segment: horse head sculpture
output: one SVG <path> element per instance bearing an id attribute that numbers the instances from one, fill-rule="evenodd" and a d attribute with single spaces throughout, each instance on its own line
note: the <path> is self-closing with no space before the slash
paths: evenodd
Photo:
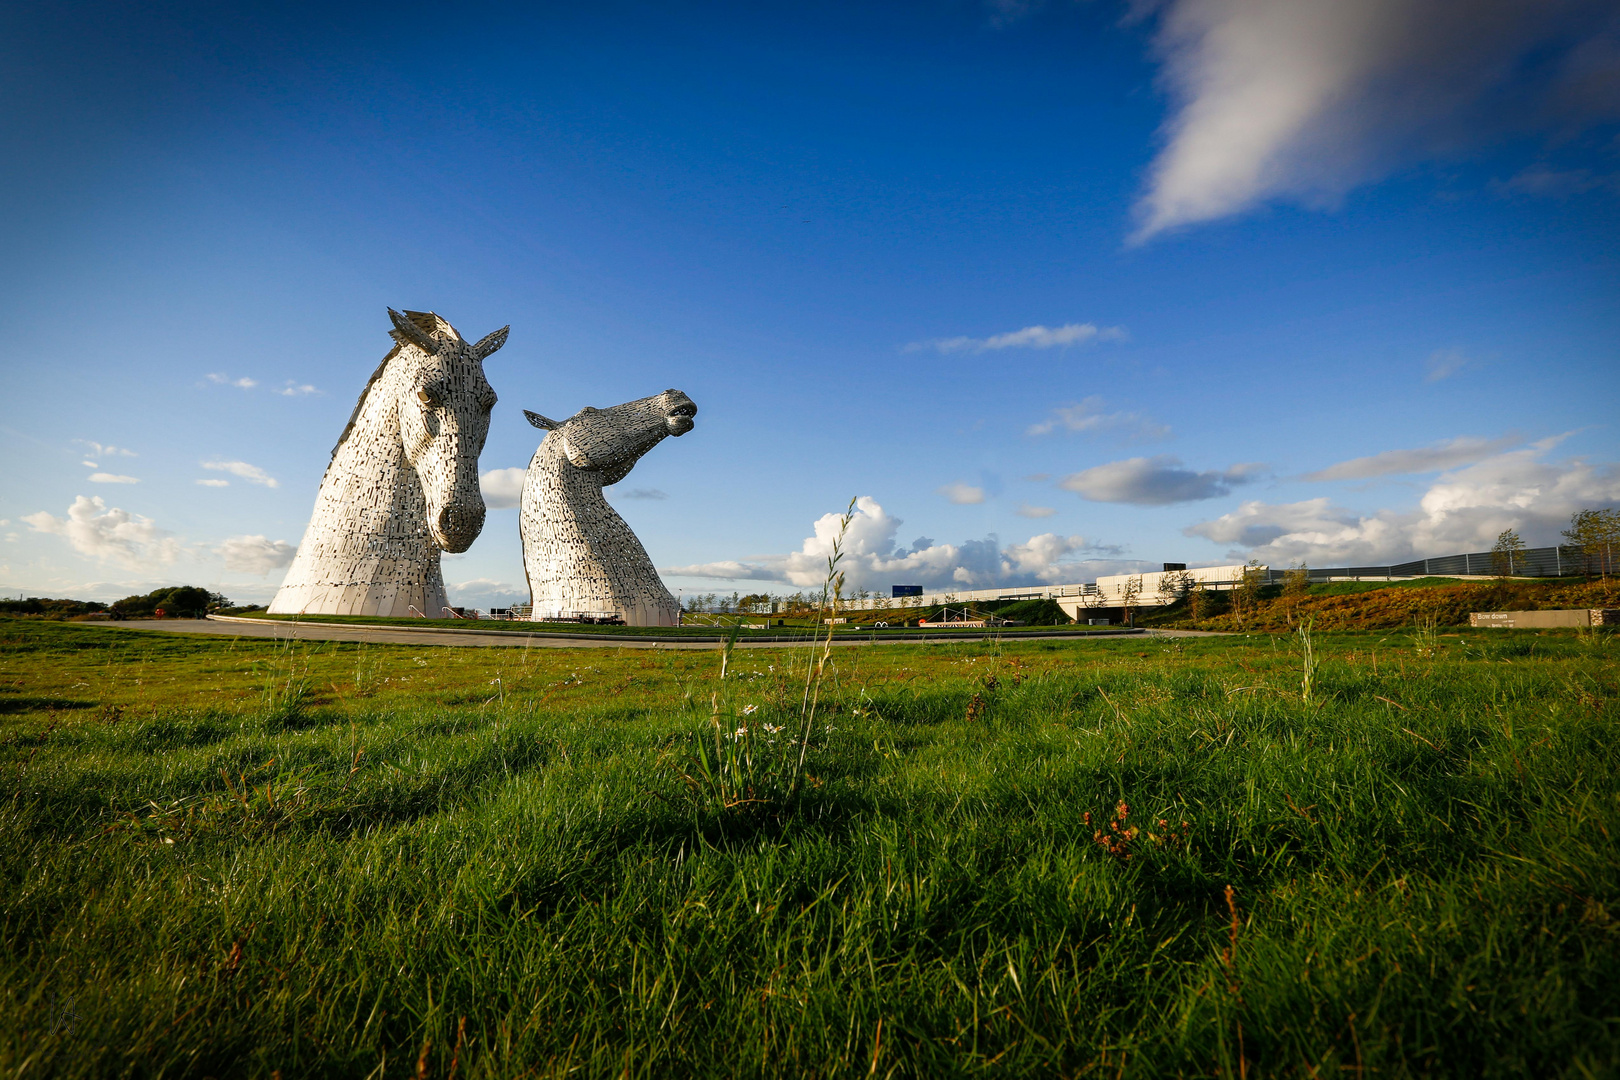
<path id="1" fill-rule="evenodd" d="M 569 420 L 558 422 L 528 410 L 523 412 L 531 425 L 559 434 L 567 460 L 576 468 L 601 473 L 601 486 L 610 486 L 625 478 L 639 459 L 666 436 L 680 436 L 694 429 L 697 406 L 681 391 L 670 389 L 661 394 L 640 399 L 606 409 L 587 406 Z"/>
<path id="2" fill-rule="evenodd" d="M 426 521 L 432 540 L 443 550 L 456 553 L 466 551 L 482 530 L 486 512 L 479 485 L 478 461 L 487 436 L 490 413 L 498 398 L 484 375 L 482 361 L 504 344 L 509 328 L 502 328 L 469 345 L 446 321 L 431 313 L 388 311 L 396 329 L 390 334 L 403 349 L 419 350 L 422 354 L 412 378 L 400 381 L 398 409 L 401 440 L 405 458 L 418 477 L 426 503 Z"/>
<path id="3" fill-rule="evenodd" d="M 622 481 L 643 455 L 668 436 L 681 436 L 693 429 L 697 407 L 687 395 L 674 389 L 606 409 L 586 407 L 565 422 L 524 410 L 530 423 L 549 432 L 535 454 L 525 478 L 520 515 L 520 530 L 535 619 L 612 616 L 632 625 L 674 625 L 678 618 L 678 605 L 660 579 L 640 541 L 603 497 L 602 488 Z"/>
<path id="4" fill-rule="evenodd" d="M 480 534 L 485 514 L 477 468 L 496 396 L 483 372 L 483 361 L 506 341 L 506 327 L 469 345 L 449 323 L 432 312 L 389 311 L 395 345 L 371 375 L 333 452 L 308 527 L 270 612 L 437 617 L 448 603 L 440 565 L 441 551 L 464 552 Z"/>

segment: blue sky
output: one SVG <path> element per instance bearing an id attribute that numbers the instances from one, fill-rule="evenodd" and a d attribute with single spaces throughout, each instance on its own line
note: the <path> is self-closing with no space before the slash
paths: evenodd
<path id="1" fill-rule="evenodd" d="M 695 432 L 656 448 L 611 495 L 675 590 L 793 592 L 818 574 L 829 515 L 862 496 L 849 566 L 855 584 L 993 585 L 1085 580 L 1142 562 L 1370 563 L 1483 548 L 1506 526 L 1548 544 L 1575 509 L 1619 502 L 1620 236 L 1620 18 L 1600 3 L 1187 0 L 987 4 L 941 0 L 908 4 L 327 6 L 15 6 L 0 15 L 4 86 L 0 292 L 8 343 L 0 428 L 0 590 L 106 599 L 181 581 L 267 601 L 302 535 L 331 446 L 388 342 L 386 307 L 436 310 L 471 339 L 511 323 L 510 342 L 485 365 L 500 398 L 481 465 L 492 510 L 480 541 L 444 563 L 453 598 L 480 605 L 524 598 L 512 479 L 538 443 L 522 408 L 557 416 L 680 387 L 701 407 Z"/>

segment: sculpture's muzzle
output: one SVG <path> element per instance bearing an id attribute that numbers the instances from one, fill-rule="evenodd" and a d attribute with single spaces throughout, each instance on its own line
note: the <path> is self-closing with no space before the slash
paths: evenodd
<path id="1" fill-rule="evenodd" d="M 441 509 L 430 526 L 439 547 L 446 551 L 457 553 L 466 551 L 480 534 L 485 518 L 485 508 L 481 503 L 474 508 L 451 506 Z"/>
<path id="2" fill-rule="evenodd" d="M 669 434 L 678 437 L 692 430 L 696 424 L 694 419 L 697 409 L 695 404 L 688 401 L 671 410 L 666 414 L 665 427 Z"/>

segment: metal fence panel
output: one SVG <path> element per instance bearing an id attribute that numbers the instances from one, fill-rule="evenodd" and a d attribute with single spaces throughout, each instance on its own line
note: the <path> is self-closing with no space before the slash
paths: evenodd
<path id="1" fill-rule="evenodd" d="M 1416 560 L 1385 566 L 1356 566 L 1307 569 L 1311 581 L 1323 581 L 1334 578 L 1360 578 L 1492 575 L 1498 573 L 1492 552 L 1475 552 Z M 1586 573 L 1586 560 L 1578 549 L 1564 546 L 1525 549 L 1512 558 L 1511 576 L 1564 576 Z M 1281 581 L 1283 572 L 1274 570 L 1267 576 L 1273 581 Z"/>

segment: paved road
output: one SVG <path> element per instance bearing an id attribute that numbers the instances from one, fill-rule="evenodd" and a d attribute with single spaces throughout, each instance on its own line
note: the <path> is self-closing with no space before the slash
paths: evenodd
<path id="1" fill-rule="evenodd" d="M 529 633 L 505 631 L 383 629 L 333 624 L 260 621 L 175 620 L 156 621 L 96 622 L 63 624 L 142 632 L 211 634 L 238 637 L 310 640 L 429 646 L 533 648 L 623 648 L 696 650 L 720 649 L 721 643 L 653 641 L 627 636 L 610 640 L 566 636 L 552 632 Z M 738 647 L 775 648 L 812 646 L 820 642 L 752 642 L 739 638 Z M 1002 640 L 1077 640 L 1078 634 L 1035 635 L 1022 634 Z M 904 643 L 891 640 L 874 642 L 869 639 L 833 639 L 838 646 Z M 981 635 L 953 635 L 948 638 L 933 638 L 921 643 L 936 644 L 948 641 L 985 640 Z M 1196 631 L 1147 631 L 1145 636 L 1203 636 Z"/>

